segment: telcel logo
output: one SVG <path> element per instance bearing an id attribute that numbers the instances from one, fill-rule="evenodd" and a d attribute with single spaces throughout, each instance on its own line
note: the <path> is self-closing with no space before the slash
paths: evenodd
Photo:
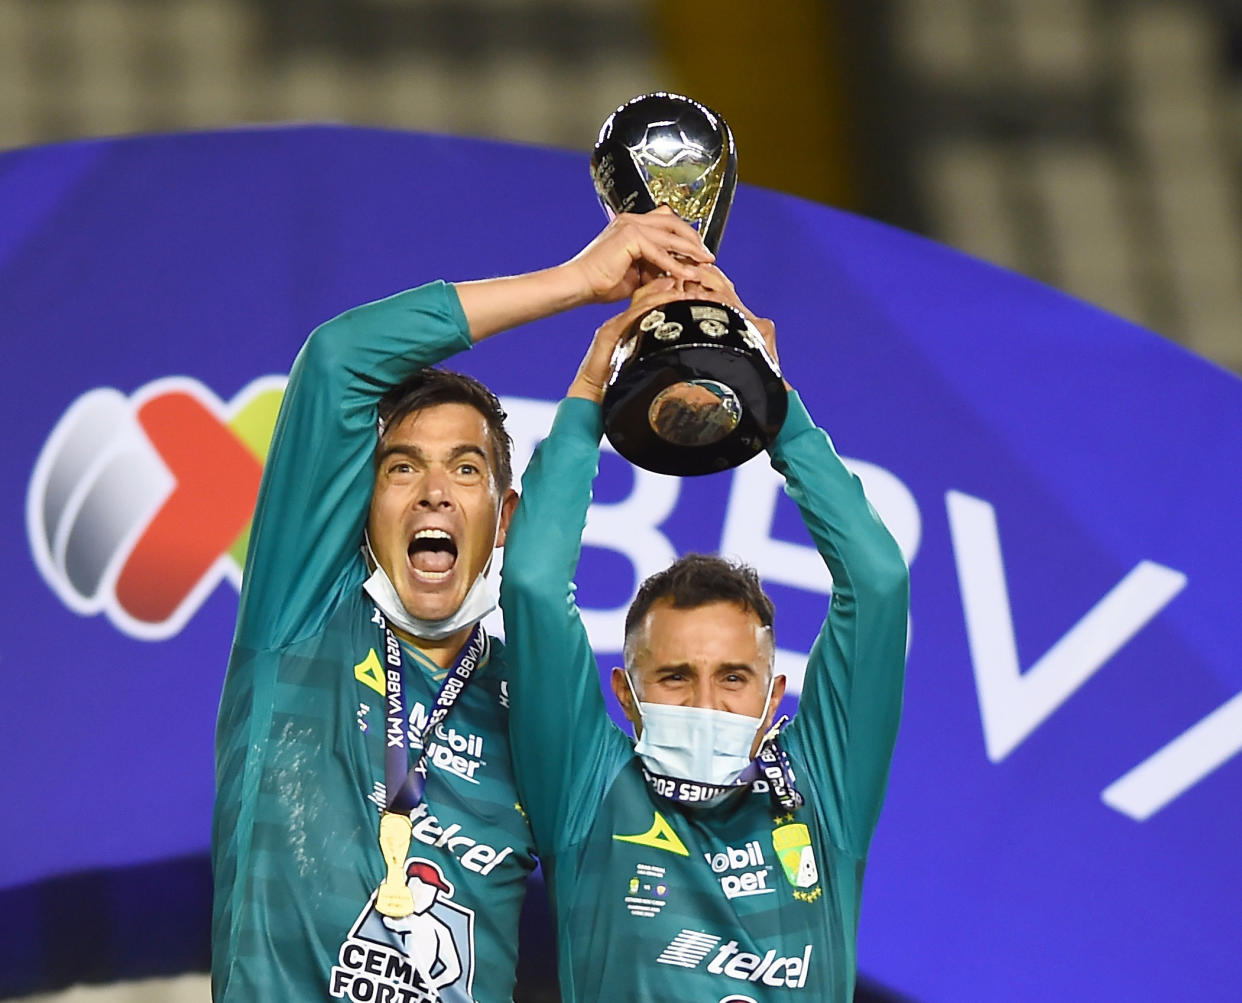
<path id="1" fill-rule="evenodd" d="M 465 869 L 484 876 L 488 875 L 507 857 L 514 851 L 512 846 L 497 848 L 480 842 L 470 836 L 461 834 L 462 827 L 458 822 L 443 827 L 438 818 L 429 812 L 424 802 L 411 813 L 413 839 L 430 847 L 445 848 L 457 858 Z"/>
<path id="2" fill-rule="evenodd" d="M 806 944 L 800 955 L 782 956 L 777 949 L 770 949 L 761 954 L 741 950 L 738 940 L 731 940 L 722 944 L 719 936 L 701 931 L 683 929 L 668 945 L 657 959 L 656 963 L 689 969 L 697 969 L 708 956 L 713 956 L 706 966 L 707 972 L 742 981 L 774 987 L 804 988 L 810 971 L 809 961 L 814 945 Z"/>
<path id="3" fill-rule="evenodd" d="M 801 988 L 805 985 L 809 971 L 809 961 L 813 945 L 806 945 L 801 955 L 787 957 L 779 955 L 776 950 L 770 950 L 762 955 L 739 951 L 738 941 L 730 941 L 721 947 L 707 967 L 707 971 L 736 979 L 777 987 Z"/>
<path id="4" fill-rule="evenodd" d="M 122 632 L 144 640 L 159 640 L 177 634 L 223 577 L 239 588 L 259 479 L 287 378 L 272 376 L 252 381 L 227 405 L 195 379 L 174 376 L 149 383 L 128 397 L 113 388 L 95 388 L 74 401 L 53 429 L 38 457 L 27 494 L 27 530 L 34 561 L 46 582 L 68 607 L 83 616 L 104 612 Z"/>
<path id="5" fill-rule="evenodd" d="M 726 897 L 730 899 L 773 892 L 772 888 L 767 887 L 767 879 L 771 869 L 766 865 L 760 842 L 756 840 L 747 843 L 740 849 L 728 846 L 718 853 L 705 853 L 704 857 L 715 874 L 720 875 L 719 881 Z M 739 870 L 743 873 L 725 873 Z"/>

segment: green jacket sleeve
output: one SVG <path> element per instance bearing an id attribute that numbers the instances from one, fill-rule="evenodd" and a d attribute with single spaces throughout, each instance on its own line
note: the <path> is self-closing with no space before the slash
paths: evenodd
<path id="1" fill-rule="evenodd" d="M 372 456 L 376 440 L 377 403 L 384 392 L 415 372 L 471 346 L 468 324 L 453 287 L 437 281 L 345 312 L 314 330 L 294 361 L 273 435 L 253 519 L 234 644 L 255 650 L 281 647 L 317 632 L 345 589 L 358 586 L 357 556 L 373 484 Z"/>
<path id="2" fill-rule="evenodd" d="M 790 750 L 802 765 L 798 783 L 815 787 L 835 841 L 858 858 L 865 856 L 883 801 L 900 716 L 904 671 L 909 588 L 909 574 L 899 548 L 866 499 L 860 481 L 845 468 L 825 432 L 815 427 L 797 395 L 791 392 L 789 414 L 770 451 L 773 467 L 785 477 L 787 494 L 794 500 L 834 582 L 829 612 L 811 651 L 795 721 L 786 732 Z"/>
<path id="3" fill-rule="evenodd" d="M 630 756 L 630 742 L 608 719 L 592 648 L 574 600 L 573 580 L 581 549 L 581 537 L 591 499 L 591 484 L 597 470 L 602 426 L 598 404 L 569 398 L 560 404 L 550 434 L 539 446 L 523 477 L 521 497 L 506 538 L 501 590 L 507 650 L 511 660 L 510 738 L 517 786 L 541 855 L 549 856 L 585 837 L 602 793 Z"/>

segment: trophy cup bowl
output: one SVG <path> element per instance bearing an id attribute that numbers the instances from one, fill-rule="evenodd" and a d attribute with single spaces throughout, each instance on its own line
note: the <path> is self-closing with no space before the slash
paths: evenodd
<path id="1" fill-rule="evenodd" d="M 739 465 L 767 446 L 781 429 L 787 404 L 780 370 L 754 326 L 736 309 L 708 300 L 684 300 L 665 304 L 640 316 L 618 345 L 602 404 L 605 433 L 616 451 L 635 465 L 657 472 L 684 476 L 710 473 Z M 590 168 L 600 202 L 609 215 L 647 212 L 664 203 L 698 230 L 708 250 L 716 254 L 736 188 L 738 159 L 732 133 L 724 119 L 697 101 L 667 91 L 638 96 L 617 109 L 602 125 Z"/>

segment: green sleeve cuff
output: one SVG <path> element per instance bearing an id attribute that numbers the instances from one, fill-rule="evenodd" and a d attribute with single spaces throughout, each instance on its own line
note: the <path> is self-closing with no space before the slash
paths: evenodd
<path id="1" fill-rule="evenodd" d="M 788 408 L 786 417 L 781 429 L 772 445 L 774 449 L 782 448 L 798 435 L 805 431 L 817 429 L 805 406 L 796 390 L 789 390 L 787 394 Z"/>
<path id="2" fill-rule="evenodd" d="M 603 433 L 602 414 L 600 405 L 584 398 L 564 398 L 558 406 L 551 430 L 560 438 L 579 440 L 592 446 L 598 446 Z"/>
<path id="3" fill-rule="evenodd" d="M 469 325 L 454 284 L 439 280 L 432 284 L 440 286 L 443 294 L 446 314 L 455 325 L 458 331 L 458 340 L 454 350 L 459 351 L 472 348 L 474 344 Z"/>

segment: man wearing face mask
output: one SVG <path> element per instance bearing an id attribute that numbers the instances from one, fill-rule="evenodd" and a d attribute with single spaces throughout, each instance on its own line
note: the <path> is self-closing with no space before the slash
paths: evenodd
<path id="1" fill-rule="evenodd" d="M 605 1000 L 793 1000 L 846 1003 L 854 997 L 856 928 L 866 854 L 881 806 L 900 713 L 908 602 L 908 572 L 898 547 L 791 388 L 788 418 L 768 451 L 834 579 L 831 607 L 810 655 L 797 718 L 783 730 L 773 721 L 786 681 L 773 673 L 772 606 L 751 569 L 717 558 L 691 554 L 643 583 L 625 621 L 624 669 L 613 669 L 612 688 L 635 730 L 636 745 L 609 721 L 600 691 L 594 656 L 573 599 L 573 583 L 602 433 L 599 404 L 612 350 L 635 318 L 662 301 L 683 296 L 719 299 L 745 311 L 727 277 L 709 265 L 697 285 L 664 278 L 641 289 L 626 312 L 600 328 L 554 423 L 523 477 L 523 495 L 509 529 L 501 593 L 513 678 L 510 722 L 515 771 L 557 915 L 561 987 L 565 1003 Z M 749 315 L 775 353 L 773 325 Z"/>
<path id="2" fill-rule="evenodd" d="M 669 211 L 614 219 L 587 248 L 568 263 L 525 275 L 460 284 L 432 283 L 347 312 L 314 330 L 294 363 L 267 459 L 250 536 L 238 620 L 218 718 L 213 833 L 213 998 L 231 1003 L 341 999 L 369 1003 L 500 1003 L 513 999 L 522 895 L 534 862 L 529 829 L 515 790 L 507 739 L 508 673 L 504 647 L 480 626 L 497 601 L 485 577 L 495 548 L 501 546 L 517 495 L 510 487 L 509 441 L 498 400 L 475 379 L 427 368 L 492 333 L 572 307 L 627 297 L 652 270 L 692 277 L 709 256 L 695 232 Z"/>

